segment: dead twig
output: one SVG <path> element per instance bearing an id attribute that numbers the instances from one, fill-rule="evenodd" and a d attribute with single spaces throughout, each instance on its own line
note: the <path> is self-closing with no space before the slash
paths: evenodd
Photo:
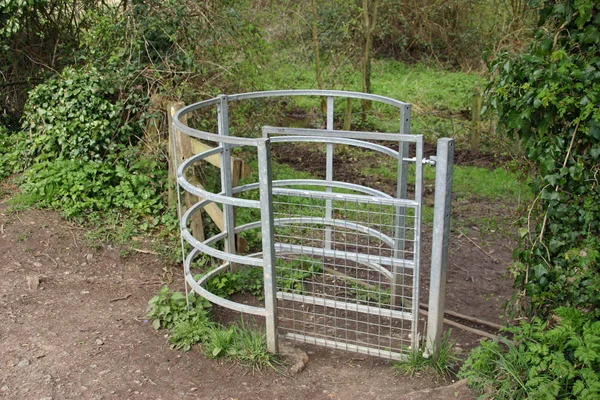
<path id="1" fill-rule="evenodd" d="M 460 230 L 458 232 L 468 240 L 477 248 L 483 253 L 493 260 L 494 263 L 499 263 L 499 260 L 497 259 L 488 252 L 486 251 L 481 247 L 472 239 L 465 234 L 465 233 Z"/>
<path id="2" fill-rule="evenodd" d="M 478 329 L 472 328 L 454 321 L 444 318 L 443 320 L 444 324 L 455 327 L 468 332 L 484 337 L 494 340 L 498 339 L 498 336 Z M 429 315 L 427 311 L 421 309 L 418 311 L 425 316 Z"/>
<path id="3" fill-rule="evenodd" d="M 139 249 L 131 247 L 128 249 L 139 253 L 155 255 L 159 255 L 158 253 L 150 250 Z"/>
<path id="4" fill-rule="evenodd" d="M 78 248 L 78 246 L 77 242 L 76 237 L 72 229 L 69 229 L 71 234 L 73 238 L 75 247 Z"/>
<path id="5" fill-rule="evenodd" d="M 52 257 L 45 253 L 39 253 L 42 255 L 48 258 L 54 263 L 57 268 L 58 266 L 58 264 Z"/>
<path id="6" fill-rule="evenodd" d="M 467 273 L 468 273 L 470 272 L 466 269 L 459 266 L 455 263 L 452 263 L 452 267 L 453 265 L 454 267 L 463 271 Z"/>
<path id="7" fill-rule="evenodd" d="M 125 300 L 131 297 L 132 295 L 130 294 L 125 295 L 127 296 L 116 298 L 109 300 L 109 303 Z"/>
<path id="8" fill-rule="evenodd" d="M 495 323 L 484 320 L 474 317 L 466 315 L 454 311 L 446 310 L 445 309 L 444 314 L 475 323 L 486 326 L 498 330 L 503 327 L 499 324 Z M 420 303 L 419 306 L 424 309 L 428 309 L 428 306 L 426 304 Z"/>

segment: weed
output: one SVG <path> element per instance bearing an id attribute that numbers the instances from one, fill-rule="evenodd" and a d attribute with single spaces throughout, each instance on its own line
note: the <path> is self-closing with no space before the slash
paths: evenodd
<path id="1" fill-rule="evenodd" d="M 243 365 L 256 369 L 267 367 L 277 369 L 277 365 L 281 365 L 276 356 L 267 352 L 265 335 L 254 330 L 246 325 L 243 320 L 227 328 L 210 321 L 208 310 L 210 303 L 193 293 L 189 294 L 187 304 L 185 295 L 180 292 L 171 292 L 166 285 L 149 302 L 147 316 L 153 320 L 153 326 L 157 329 L 165 328 L 169 329 L 169 341 L 172 349 L 187 351 L 196 343 L 202 343 L 204 353 L 211 358 L 217 358 L 226 357 L 232 360 L 237 360 Z"/>
<path id="2" fill-rule="evenodd" d="M 231 353 L 236 333 L 235 325 L 228 328 L 218 326 L 208 331 L 207 340 L 204 346 L 204 352 L 208 357 L 215 358 L 219 358 L 224 356 L 231 355 Z"/>
<path id="3" fill-rule="evenodd" d="M 426 357 L 423 351 L 417 349 L 410 351 L 407 360 L 400 362 L 396 362 L 393 367 L 398 373 L 405 374 L 412 376 L 421 372 L 432 372 L 446 379 L 454 375 L 459 360 L 453 348 L 455 343 L 451 338 L 451 330 L 448 330 L 442 339 L 437 353 Z"/>
<path id="4" fill-rule="evenodd" d="M 30 231 L 26 229 L 27 230 L 25 230 L 19 234 L 18 239 L 20 241 L 27 241 L 29 238 L 30 233 L 31 235 L 31 231 Z"/>
<path id="5" fill-rule="evenodd" d="M 289 259 L 277 258 L 277 281 L 284 291 L 290 291 L 294 293 L 301 294 L 305 293 L 305 281 L 318 273 L 322 272 L 322 263 L 308 256 L 303 256 L 293 259 Z"/>
<path id="6" fill-rule="evenodd" d="M 232 350 L 229 352 L 230 356 L 240 361 L 242 365 L 256 369 L 261 369 L 266 367 L 270 367 L 276 370 L 281 363 L 276 356 L 268 352 L 266 348 L 266 335 L 246 326 L 243 319 L 239 324 L 235 326 L 236 332 L 236 336 Z"/>
<path id="7" fill-rule="evenodd" d="M 147 316 L 153 320 L 153 325 L 155 329 L 165 328 L 172 329 L 178 323 L 186 321 L 208 321 L 208 311 L 211 306 L 209 302 L 200 296 L 190 293 L 186 301 L 186 296 L 180 292 L 170 292 L 168 286 L 164 285 L 159 291 L 157 295 L 150 299 L 148 306 Z"/>
<path id="8" fill-rule="evenodd" d="M 178 350 L 189 351 L 192 345 L 201 342 L 205 342 L 213 325 L 210 321 L 203 319 L 195 318 L 197 319 L 183 320 L 176 322 L 170 331 L 169 340 L 172 349 Z"/>

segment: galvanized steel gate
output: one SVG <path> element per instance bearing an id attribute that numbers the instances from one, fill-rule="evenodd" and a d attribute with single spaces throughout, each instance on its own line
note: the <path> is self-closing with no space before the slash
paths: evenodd
<path id="1" fill-rule="evenodd" d="M 182 245 L 186 281 L 192 289 L 209 300 L 230 309 L 266 317 L 267 348 L 276 353 L 280 334 L 294 340 L 393 359 L 400 359 L 417 346 L 423 161 L 423 136 L 410 134 L 410 105 L 380 96 L 338 91 L 276 91 L 223 96 L 186 107 L 174 115 L 174 128 L 194 138 L 214 142 L 218 147 L 193 156 L 178 165 L 177 180 L 180 188 L 199 197 L 200 201 L 185 211 L 180 204 Z M 305 129 L 264 126 L 261 137 L 251 139 L 229 136 L 228 102 L 254 98 L 298 95 L 307 96 L 327 96 L 327 129 Z M 358 183 L 337 181 L 333 160 L 334 146 L 348 146 L 366 149 L 395 160 L 397 167 L 397 191 L 395 197 Z M 400 116 L 400 134 L 333 130 L 334 97 L 349 97 L 378 101 L 398 107 Z M 273 179 L 270 147 L 283 146 L 289 143 L 321 143 L 326 145 L 326 179 Z M 249 306 L 216 296 L 203 287 L 210 278 L 224 271 L 252 266 L 263 268 L 265 301 L 264 307 Z M 232 188 L 229 166 L 231 151 L 234 146 L 248 146 L 257 150 L 259 181 Z M 225 231 L 201 241 L 192 235 L 189 225 L 192 215 L 213 202 L 222 205 Z M 190 167 L 216 155 L 221 157 L 221 192 L 213 193 L 191 183 L 186 174 Z M 181 117 L 197 109 L 217 106 L 219 134 L 193 129 L 181 123 Z M 262 238 L 262 251 L 251 254 L 235 254 L 235 235 L 253 230 Z M 221 260 L 219 267 L 199 275 L 195 273 L 195 261 L 202 253 Z M 237 225 L 234 207 L 257 208 L 256 220 Z M 413 184 L 410 196 L 407 189 L 409 181 Z"/>

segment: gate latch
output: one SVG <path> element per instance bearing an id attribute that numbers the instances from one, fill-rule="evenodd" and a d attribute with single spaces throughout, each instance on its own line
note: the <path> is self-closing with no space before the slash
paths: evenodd
<path id="1" fill-rule="evenodd" d="M 436 156 L 431 156 L 428 158 L 423 158 L 422 163 L 425 164 L 429 164 L 433 166 L 437 165 L 436 164 Z"/>

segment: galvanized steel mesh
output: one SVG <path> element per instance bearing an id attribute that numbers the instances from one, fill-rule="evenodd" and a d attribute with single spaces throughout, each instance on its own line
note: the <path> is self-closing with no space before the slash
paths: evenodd
<path id="1" fill-rule="evenodd" d="M 180 189 L 198 196 L 199 201 L 189 209 L 179 204 L 185 279 L 190 288 L 216 304 L 238 311 L 265 317 L 268 350 L 276 352 L 279 337 L 393 359 L 402 359 L 417 343 L 417 334 L 421 221 L 423 136 L 409 134 L 410 108 L 408 104 L 384 97 L 351 92 L 323 91 L 278 91 L 225 96 L 188 106 L 174 115 L 174 128 L 194 138 L 213 142 L 216 148 L 189 158 L 177 167 L 177 180 Z M 228 117 L 228 102 L 247 99 L 279 96 L 327 96 L 327 129 L 304 129 L 280 127 L 264 127 L 260 137 L 248 138 L 229 136 Z M 334 145 L 354 146 L 373 151 L 397 161 L 398 185 L 395 197 L 357 183 L 335 181 Z M 400 133 L 351 132 L 332 129 L 334 99 L 347 97 L 374 100 L 395 106 L 399 109 Z M 313 179 L 274 180 L 270 146 L 276 143 L 325 143 L 326 179 Z M 223 272 L 246 267 L 263 268 L 265 306 L 250 306 L 216 296 L 205 288 L 206 281 Z M 259 181 L 232 188 L 230 165 L 231 148 L 241 145 L 256 148 Z M 193 236 L 188 226 L 191 216 L 212 202 L 219 204 L 223 209 L 224 231 L 200 241 Z M 221 157 L 221 192 L 213 193 L 191 183 L 185 172 L 214 155 Z M 180 122 L 183 115 L 204 107 L 217 107 L 219 132 L 211 133 L 191 128 Z M 235 235 L 252 229 L 260 235 L 262 248 L 252 254 L 236 254 Z M 239 225 L 234 210 L 241 207 L 255 209 L 256 220 Z M 204 255 L 219 261 L 216 269 L 196 268 Z M 409 199 L 408 192 L 409 163 L 414 186 Z M 415 157 L 408 158 L 410 148 Z M 386 141 L 378 145 L 372 140 Z M 248 194 L 258 191 L 258 196 Z"/>

